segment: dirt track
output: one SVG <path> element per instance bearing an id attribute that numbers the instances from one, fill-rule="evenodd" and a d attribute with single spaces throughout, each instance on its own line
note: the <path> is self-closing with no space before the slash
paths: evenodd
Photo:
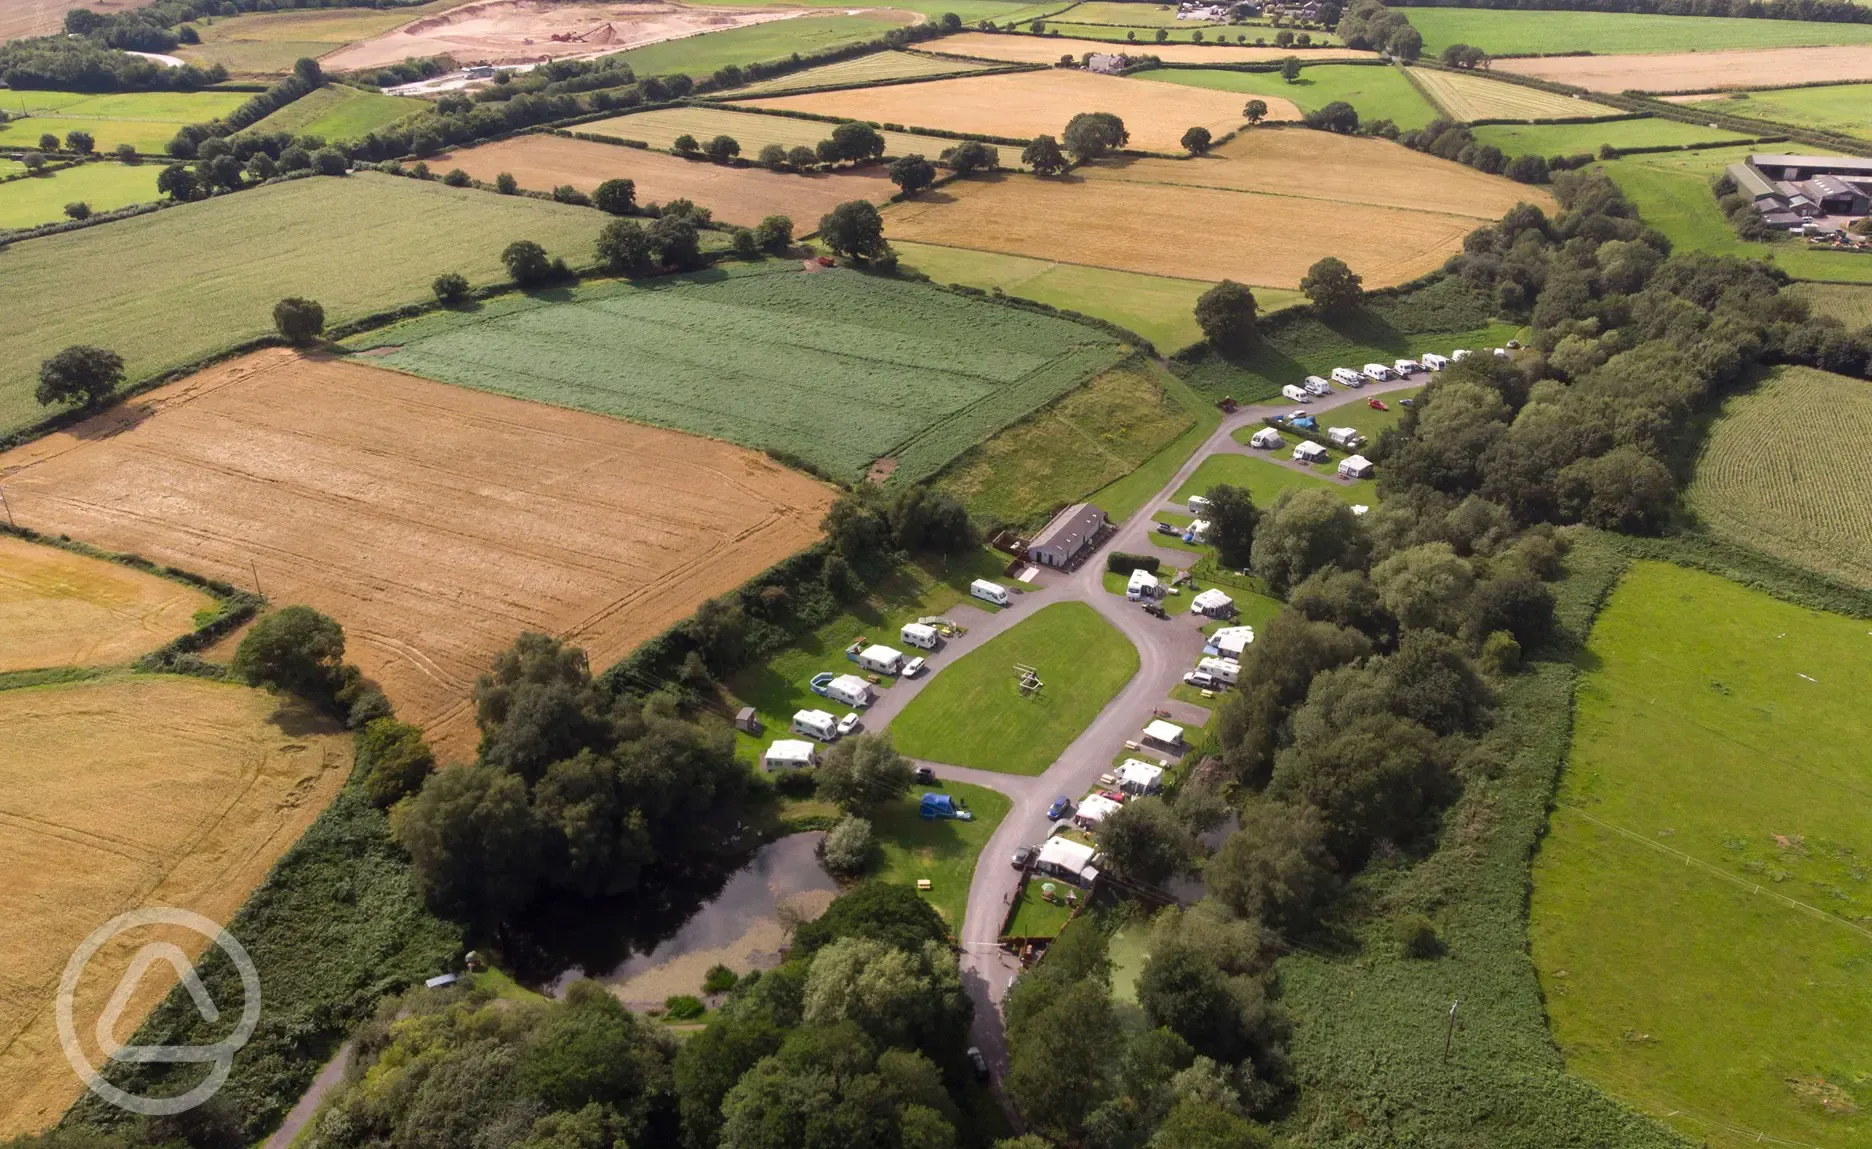
<path id="1" fill-rule="evenodd" d="M 151 393 L 120 409 L 0 457 L 0 472 L 19 522 L 252 587 L 256 577 L 274 605 L 304 602 L 325 611 L 346 626 L 349 658 L 384 686 L 404 718 L 424 725 L 448 758 L 471 755 L 475 737 L 467 696 L 475 677 L 524 629 L 551 632 L 585 647 L 595 668 L 606 666 L 716 594 L 724 592 L 814 540 L 832 490 L 747 449 L 607 418 L 448 386 L 347 361 L 306 359 L 275 349 L 239 359 Z"/>
<path id="2" fill-rule="evenodd" d="M 1732 50 L 1682 53 L 1507 59 L 1493 61 L 1494 68 L 1606 92 L 1636 91 L 1681 92 L 1808 83 L 1822 81 L 1872 79 L 1872 45 Z"/>

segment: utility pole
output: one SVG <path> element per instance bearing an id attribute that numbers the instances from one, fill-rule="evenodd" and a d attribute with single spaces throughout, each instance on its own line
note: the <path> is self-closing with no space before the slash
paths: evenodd
<path id="1" fill-rule="evenodd" d="M 1457 1000 L 1452 1002 L 1449 1012 L 1445 1044 L 1443 1055 L 1444 1060 L 1447 1061 L 1450 1055 L 1458 1008 L 1461 1002 Z"/>
<path id="2" fill-rule="evenodd" d="M 10 527 L 17 530 L 17 526 L 11 513 L 10 506 L 5 497 L 3 490 L 0 490 L 0 506 L 4 506 Z"/>
<path id="3" fill-rule="evenodd" d="M 263 598 L 265 597 L 261 587 L 260 580 L 257 569 L 257 564 L 250 554 L 250 569 L 252 572 L 256 588 L 256 594 Z"/>

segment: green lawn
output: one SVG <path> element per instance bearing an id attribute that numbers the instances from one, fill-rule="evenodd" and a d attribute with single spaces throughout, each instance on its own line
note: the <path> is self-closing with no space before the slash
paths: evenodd
<path id="1" fill-rule="evenodd" d="M 922 616 L 942 615 L 963 600 L 992 611 L 992 605 L 968 597 L 968 584 L 977 577 L 1000 579 L 1007 556 L 985 549 L 974 554 L 949 560 L 931 557 L 897 567 L 847 610 L 763 661 L 739 672 L 726 684 L 725 701 L 731 709 L 753 705 L 768 730 L 760 737 L 737 732 L 737 751 L 753 762 L 774 738 L 787 738 L 793 714 L 803 708 L 826 708 L 840 714 L 844 710 L 810 691 L 810 678 L 821 671 L 843 672 L 854 667 L 844 657 L 844 648 L 861 635 L 903 650 L 898 638 L 901 626 Z M 893 680 L 885 679 L 881 689 L 889 689 Z"/>
<path id="2" fill-rule="evenodd" d="M 1841 132 L 1863 136 L 1872 134 L 1872 84 L 1860 83 L 1734 93 L 1697 101 L 1690 106 L 1717 112 L 1773 121 L 1803 127 Z"/>
<path id="3" fill-rule="evenodd" d="M 507 278 L 498 255 L 507 242 L 524 237 L 582 263 L 606 217 L 593 210 L 365 172 L 344 177 L 299 179 L 13 245 L 5 251 L 5 274 L 0 276 L 0 367 L 0 434 L 33 423 L 43 414 L 33 398 L 39 363 L 61 347 L 95 342 L 124 356 L 127 378 L 134 381 L 274 330 L 271 308 L 282 296 L 303 295 L 322 302 L 329 325 L 430 296 L 430 283 L 442 271 L 459 271 L 478 284 Z"/>
<path id="4" fill-rule="evenodd" d="M 1140 663 L 1135 647 L 1086 604 L 1067 602 L 1046 607 L 943 670 L 890 725 L 899 749 L 910 756 L 938 762 L 1030 776 L 1045 771 L 1135 673 Z M 1022 697 L 1012 667 L 1016 663 L 1035 666 L 1045 686 L 1036 696 Z"/>
<path id="5" fill-rule="evenodd" d="M 264 117 L 251 130 L 258 132 L 287 131 L 301 135 L 315 135 L 330 141 L 356 139 L 389 125 L 430 105 L 424 100 L 389 96 L 344 85 L 329 84 Z"/>
<path id="6" fill-rule="evenodd" d="M 954 934 L 962 933 L 969 886 L 981 851 L 1011 807 L 1011 800 L 998 792 L 979 786 L 942 781 L 939 774 L 937 785 L 916 787 L 904 798 L 870 817 L 883 859 L 875 877 L 914 888 L 918 879 L 929 879 L 933 887 L 922 895 L 938 909 Z M 975 816 L 972 821 L 920 818 L 919 809 L 921 795 L 934 789 L 963 801 Z M 989 859 L 989 864 L 1007 864 L 1007 859 Z"/>
<path id="7" fill-rule="evenodd" d="M 1351 484 L 1341 484 L 1279 465 L 1257 456 L 1218 453 L 1206 459 L 1188 481 L 1172 497 L 1180 502 L 1192 495 L 1200 495 L 1212 487 L 1223 483 L 1248 489 L 1257 507 L 1266 507 L 1284 490 L 1328 489 L 1348 504 L 1374 505 L 1379 501 L 1375 483 L 1368 481 Z M 1322 474 L 1331 474 L 1331 466 L 1321 464 L 1315 469 Z"/>
<path id="8" fill-rule="evenodd" d="M 1681 52 L 1701 50 L 1872 43 L 1872 25 L 1863 24 L 1574 11 L 1535 11 L 1413 7 L 1409 13 L 1411 23 L 1423 35 L 1425 55 L 1435 55 L 1452 43 L 1467 43 L 1493 54 L 1543 54 L 1582 51 L 1604 54 Z"/>
<path id="9" fill-rule="evenodd" d="M 1865 862 L 1872 840 L 1863 800 L 1872 784 L 1872 728 L 1862 686 L 1872 658 L 1867 622 L 1801 609 L 1704 573 L 1642 562 L 1630 570 L 1597 619 L 1576 698 L 1573 746 L 1547 834 L 1534 861 L 1529 936 L 1554 1034 L 1570 1068 L 1614 1096 L 1714 1146 L 1766 1143 L 1847 1146 L 1872 1143 L 1872 1080 L 1868 1079 L 1864 1037 L 1872 1021 L 1864 974 L 1872 962 L 1872 894 Z"/>
<path id="10" fill-rule="evenodd" d="M 607 61 L 628 63 L 639 76 L 683 73 L 699 78 L 729 64 L 743 65 L 785 58 L 797 53 L 803 55 L 848 43 L 879 38 L 890 29 L 904 26 L 901 20 L 872 16 L 830 15 L 792 18 L 667 41 L 606 57 Z"/>
<path id="11" fill-rule="evenodd" d="M 1400 70 L 1392 67 L 1323 64 L 1306 67 L 1295 82 L 1289 85 L 1278 73 L 1254 73 L 1215 69 L 1163 68 L 1137 74 L 1138 78 L 1231 92 L 1289 99 L 1304 111 L 1312 111 L 1337 100 L 1352 104 L 1362 120 L 1392 119 L 1403 130 L 1422 127 L 1438 116 L 1438 110 L 1416 90 Z"/>
<path id="12" fill-rule="evenodd" d="M 1586 124 L 1524 125 L 1486 125 L 1472 129 L 1478 143 L 1497 146 L 1509 155 L 1538 154 L 1543 156 L 1596 154 L 1602 144 L 1628 148 L 1740 140 L 1751 138 L 1742 134 L 1664 119 L 1649 118 Z"/>
<path id="13" fill-rule="evenodd" d="M 1024 880 L 1018 890 L 1017 901 L 1012 917 L 1004 932 L 1004 936 L 1024 938 L 1056 938 L 1066 925 L 1074 910 L 1065 903 L 1065 895 L 1070 891 L 1076 893 L 1082 901 L 1086 895 L 1070 884 L 1059 880 L 1035 876 Z M 1052 885 L 1056 900 L 1048 902 L 1043 895 L 1043 885 Z"/>
<path id="14" fill-rule="evenodd" d="M 957 14 L 965 24 L 972 25 L 983 19 L 1001 21 L 1047 15 L 1065 8 L 1071 0 L 1057 0 L 1051 3 L 1031 3 L 1024 0 L 908 0 L 902 3 L 892 3 L 891 8 L 915 12 L 933 20 L 949 12 Z M 841 0 L 797 0 L 797 7 L 849 9 L 852 5 Z M 769 0 L 717 0 L 724 7 L 765 7 Z"/>
<path id="15" fill-rule="evenodd" d="M 1086 0 L 1073 6 L 1060 14 L 1061 18 L 1077 23 L 1125 26 L 1179 28 L 1206 27 L 1205 22 L 1177 20 L 1177 5 L 1173 3 L 1162 4 L 1130 2 L 1115 0 Z"/>
<path id="16" fill-rule="evenodd" d="M 107 153 L 126 141 L 140 152 L 160 154 L 182 125 L 212 120 L 233 111 L 252 97 L 250 93 L 229 92 L 157 93 L 116 93 L 84 96 L 71 93 L 0 90 L 0 107 L 10 114 L 28 110 L 32 115 L 0 125 L 0 149 L 35 147 L 41 134 L 52 133 L 62 140 L 74 129 L 91 133 L 98 151 Z"/>
<path id="17" fill-rule="evenodd" d="M 43 176 L 0 184 L 0 229 L 26 228 L 65 219 L 64 205 L 76 201 L 85 202 L 97 213 L 158 199 L 155 184 L 160 167 L 152 163 L 129 165 L 113 162 L 94 162 Z"/>
<path id="18" fill-rule="evenodd" d="M 1406 398 L 1413 399 L 1422 392 L 1421 386 L 1387 393 L 1378 397 L 1388 408 L 1382 411 L 1371 408 L 1363 397 L 1319 415 L 1322 431 L 1328 427 L 1352 427 L 1360 431 L 1369 442 L 1374 442 L 1382 432 L 1396 425 L 1401 419 L 1406 409 L 1400 401 Z M 1236 442 L 1246 444 L 1252 435 L 1260 429 L 1260 425 L 1240 427 L 1232 436 Z M 1335 461 L 1345 453 L 1332 450 Z M 1290 450 L 1295 437 L 1288 435 Z"/>

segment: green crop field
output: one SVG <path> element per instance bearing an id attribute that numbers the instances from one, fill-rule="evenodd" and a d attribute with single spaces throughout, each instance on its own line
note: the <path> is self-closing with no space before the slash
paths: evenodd
<path id="1" fill-rule="evenodd" d="M 1797 283 L 1783 290 L 1805 299 L 1815 313 L 1833 316 L 1855 330 L 1872 325 L 1872 285 L 1856 285 L 1813 283 Z"/>
<path id="2" fill-rule="evenodd" d="M 1119 343 L 1084 325 L 957 296 L 922 285 L 841 270 L 804 274 L 794 260 L 713 270 L 640 284 L 613 282 L 561 292 L 559 301 L 507 298 L 472 312 L 442 313 L 358 338 L 355 347 L 398 346 L 384 364 L 450 382 L 793 453 L 845 479 L 856 479 L 878 457 L 895 457 L 899 480 L 925 477 L 985 436 L 1032 411 L 1123 356 Z"/>
<path id="3" fill-rule="evenodd" d="M 1861 83 L 1732 93 L 1695 101 L 1691 106 L 1713 112 L 1743 116 L 1809 128 L 1841 132 L 1862 137 L 1872 136 L 1872 84 Z"/>
<path id="4" fill-rule="evenodd" d="M 0 107 L 10 114 L 25 111 L 31 114 L 0 126 L 0 149 L 33 148 L 42 134 L 51 133 L 62 139 L 74 129 L 91 133 L 98 151 L 111 151 L 124 142 L 132 144 L 139 152 L 160 154 L 182 125 L 211 120 L 230 113 L 251 98 L 251 93 L 228 92 L 160 93 L 119 93 L 85 96 L 72 93 L 0 90 Z"/>
<path id="5" fill-rule="evenodd" d="M 1872 779 L 1865 749 L 1872 737 L 1862 686 L 1872 655 L 1866 621 L 1801 609 L 1699 571 L 1639 562 L 1611 595 L 1592 632 L 1576 699 L 1572 751 L 1534 867 L 1529 933 L 1553 1032 L 1570 1070 L 1705 1145 L 1865 1145 L 1872 1136 L 1872 1087 L 1866 1074 L 1864 1036 L 1872 1022 L 1864 972 L 1872 961 L 1872 895 L 1866 869 L 1872 834 L 1862 803 Z"/>
<path id="6" fill-rule="evenodd" d="M 1493 54 L 1544 54 L 1585 51 L 1600 54 L 1656 53 L 1704 50 L 1872 43 L 1872 25 L 1860 24 L 1598 12 L 1494 10 L 1413 7 L 1408 16 L 1423 37 L 1425 55 L 1436 55 L 1453 42 L 1470 44 Z"/>
<path id="7" fill-rule="evenodd" d="M 877 16 L 830 15 L 792 18 L 671 40 L 605 57 L 611 62 L 627 62 L 639 76 L 677 74 L 705 76 L 728 64 L 743 65 L 786 58 L 796 53 L 803 55 L 854 42 L 877 39 L 890 29 L 903 26 L 903 20 Z"/>
<path id="8" fill-rule="evenodd" d="M 1375 483 L 1369 480 L 1352 483 L 1343 483 L 1323 477 L 1332 474 L 1343 452 L 1332 452 L 1333 463 L 1316 465 L 1309 471 L 1302 471 L 1278 464 L 1258 455 L 1216 454 L 1205 459 L 1188 481 L 1174 494 L 1173 499 L 1183 501 L 1192 495 L 1200 495 L 1219 484 L 1239 486 L 1249 491 L 1256 506 L 1266 508 L 1282 491 L 1327 489 L 1349 504 L 1377 505 L 1379 499 Z M 1270 453 L 1285 460 L 1291 457 L 1292 436 L 1286 436 L 1289 446 Z"/>
<path id="9" fill-rule="evenodd" d="M 906 796 L 869 815 L 883 860 L 872 877 L 914 888 L 919 878 L 931 881 L 931 889 L 922 895 L 937 908 L 954 934 L 961 934 L 969 887 L 983 847 L 1011 807 L 1011 799 L 984 787 L 940 780 L 935 786 L 916 786 Z M 972 821 L 921 818 L 919 812 L 921 795 L 933 791 L 946 793 L 963 803 L 975 815 Z"/>
<path id="10" fill-rule="evenodd" d="M 1860 469 L 1841 460 L 1857 458 L 1859 446 L 1872 446 L 1872 382 L 1800 367 L 1782 367 L 1751 392 L 1730 398 L 1707 440 L 1688 494 L 1689 504 L 1712 531 L 1859 586 L 1872 586 L 1872 484 Z"/>
<path id="11" fill-rule="evenodd" d="M 1361 65 L 1315 65 L 1303 69 L 1297 81 L 1289 85 L 1278 73 L 1254 73 L 1215 69 L 1164 68 L 1136 74 L 1139 78 L 1218 90 L 1288 99 L 1304 111 L 1312 111 L 1337 100 L 1352 104 L 1362 120 L 1392 119 L 1403 131 L 1424 126 L 1438 115 L 1437 109 L 1424 98 L 1397 68 Z"/>
<path id="12" fill-rule="evenodd" d="M 1195 425 L 1197 418 L 1179 395 L 1189 397 L 1188 390 L 1153 361 L 1137 356 L 1104 373 L 1050 405 L 970 449 L 942 473 L 937 485 L 954 492 L 975 512 L 1007 522 L 1038 526 L 1060 506 L 1079 500 L 1134 471 Z M 1106 507 L 1111 516 L 1123 513 Z"/>
<path id="13" fill-rule="evenodd" d="M 315 135 L 330 141 L 356 139 L 429 107 L 424 100 L 388 96 L 343 85 L 327 85 L 261 119 L 251 130 L 258 132 L 285 131 L 300 135 Z"/>
<path id="14" fill-rule="evenodd" d="M 1139 668 L 1138 653 L 1128 640 L 1086 604 L 1063 601 L 1046 607 L 941 671 L 893 721 L 890 728 L 898 749 L 910 756 L 935 762 L 1027 775 L 1041 774 L 1090 723 Z M 1017 663 L 1034 666 L 1045 685 L 1037 695 L 1022 697 L 1010 667 Z"/>
<path id="15" fill-rule="evenodd" d="M 23 228 L 63 220 L 65 205 L 79 200 L 87 204 L 97 213 L 158 199 L 155 183 L 160 168 L 154 164 L 127 165 L 115 162 L 93 162 L 47 175 L 0 184 L 0 229 Z"/>
<path id="16" fill-rule="evenodd" d="M 1748 148 L 1726 148 L 1625 157 L 1602 166 L 1637 208 L 1643 221 L 1661 230 L 1679 250 L 1699 250 L 1742 258 L 1768 260 L 1795 278 L 1872 284 L 1872 259 L 1863 254 L 1810 249 L 1803 241 L 1793 238 L 1771 242 L 1742 242 L 1718 209 L 1708 181 L 1725 167 L 1749 154 Z"/>
<path id="17" fill-rule="evenodd" d="M 1494 145 L 1510 156 L 1533 153 L 1544 156 L 1597 154 L 1600 145 L 1609 144 L 1616 148 L 1628 148 L 1744 140 L 1750 138 L 1743 134 L 1670 120 L 1649 118 L 1585 124 L 1523 125 L 1484 125 L 1472 130 L 1478 143 Z"/>
<path id="18" fill-rule="evenodd" d="M 604 217 L 597 211 L 374 174 L 300 179 L 13 245 L 4 252 L 5 275 L 0 275 L 0 363 L 0 434 L 31 424 L 43 415 L 33 398 L 40 361 L 67 345 L 84 342 L 109 347 L 124 357 L 130 381 L 179 366 L 226 346 L 273 331 L 272 307 L 283 296 L 304 295 L 321 301 L 329 324 L 430 296 L 430 282 L 442 271 L 458 270 L 477 283 L 505 279 L 498 252 L 512 239 L 529 238 L 577 260 L 586 259 Z"/>
<path id="19" fill-rule="evenodd" d="M 1613 106 L 1488 77 L 1467 71 L 1417 67 L 1409 70 L 1411 76 L 1451 118 L 1460 121 L 1491 119 L 1524 120 L 1615 115 L 1622 111 Z"/>
<path id="20" fill-rule="evenodd" d="M 1070 0 L 1056 0 L 1050 3 L 1030 3 L 1023 0 L 908 0 L 890 5 L 894 9 L 915 12 L 933 21 L 952 11 L 967 25 L 986 19 L 998 22 L 1050 14 L 1064 8 Z M 851 5 L 840 0 L 799 0 L 795 7 L 849 9 Z M 722 7 L 765 7 L 771 0 L 715 0 Z"/>
<path id="21" fill-rule="evenodd" d="M 914 78 L 936 78 L 969 73 L 993 66 L 989 63 L 941 59 L 909 52 L 883 51 L 749 84 L 726 93 L 735 97 L 779 94 L 804 88 L 848 84 L 873 84 L 881 81 Z"/>

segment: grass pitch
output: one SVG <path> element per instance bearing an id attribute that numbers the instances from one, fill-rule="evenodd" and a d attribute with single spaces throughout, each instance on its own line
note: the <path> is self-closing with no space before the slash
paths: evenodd
<path id="1" fill-rule="evenodd" d="M 1467 72 L 1414 67 L 1409 73 L 1451 118 L 1461 121 L 1488 119 L 1520 119 L 1524 120 L 1617 115 L 1622 111 L 1612 106 L 1493 79 Z"/>
<path id="2" fill-rule="evenodd" d="M 934 762 L 1028 775 L 1041 774 L 1091 722 L 1139 668 L 1138 654 L 1130 642 L 1086 604 L 1067 602 L 1048 606 L 944 669 L 892 722 L 890 728 L 899 751 Z M 1035 667 L 1046 685 L 1036 696 L 1022 697 L 1011 667 L 1017 662 Z"/>
<path id="3" fill-rule="evenodd" d="M 1399 70 L 1387 67 L 1319 65 L 1305 68 L 1294 83 L 1289 84 L 1277 73 L 1255 73 L 1224 70 L 1169 68 L 1138 73 L 1130 77 L 1255 96 L 1295 104 L 1303 111 L 1313 111 L 1336 100 L 1352 104 L 1363 121 L 1392 119 L 1402 131 L 1423 127 L 1436 117 L 1437 111 L 1409 82 Z"/>
<path id="4" fill-rule="evenodd" d="M 1872 900 L 1864 851 L 1872 852 L 1862 801 L 1872 782 L 1863 749 L 1872 735 L 1861 688 L 1872 653 L 1866 622 L 1797 608 L 1707 574 L 1655 563 L 1633 565 L 1597 619 L 1576 698 L 1573 745 L 1546 836 L 1534 861 L 1529 933 L 1553 1032 L 1570 1068 L 1612 1095 L 1715 1147 L 1759 1144 L 1864 1145 L 1872 1134 L 1862 1037 L 1872 1019 L 1863 973 L 1872 956 Z"/>
<path id="5" fill-rule="evenodd" d="M 1174 501 L 1183 501 L 1192 495 L 1201 495 L 1218 484 L 1239 486 L 1249 491 L 1257 507 L 1267 508 L 1281 492 L 1288 490 L 1328 490 L 1348 504 L 1375 505 L 1380 501 L 1373 481 L 1342 481 L 1334 477 L 1334 464 L 1323 464 L 1304 470 L 1282 466 L 1259 453 L 1255 455 L 1219 454 L 1210 456 L 1173 496 Z M 1266 453 L 1282 460 L 1290 459 L 1292 438 L 1288 436 L 1290 447 Z"/>
<path id="6" fill-rule="evenodd" d="M 65 205 L 80 200 L 99 213 L 158 199 L 155 183 L 161 167 L 153 163 L 130 165 L 105 160 L 68 168 L 46 175 L 0 184 L 0 229 L 27 228 L 65 220 Z"/>
<path id="7" fill-rule="evenodd" d="M 1715 532 L 1801 565 L 1861 586 L 1872 586 L 1872 485 L 1857 468 L 1839 461 L 1856 455 L 1859 444 L 1872 443 L 1872 383 L 1803 367 L 1782 367 L 1753 391 L 1729 399 L 1705 444 L 1687 499 L 1700 518 Z"/>
<path id="8" fill-rule="evenodd" d="M 733 97 L 784 93 L 804 88 L 848 84 L 874 84 L 880 81 L 938 77 L 965 74 L 990 66 L 985 63 L 942 58 L 901 51 L 883 51 L 749 84 L 731 91 Z"/>
<path id="9" fill-rule="evenodd" d="M 1671 120 L 1648 118 L 1585 124 L 1519 125 L 1486 125 L 1472 129 L 1478 143 L 1497 146 L 1510 156 L 1533 153 L 1544 156 L 1596 154 L 1601 145 L 1608 144 L 1620 149 L 1656 146 L 1738 141 L 1751 138 L 1739 133 Z"/>
<path id="10" fill-rule="evenodd" d="M 1742 92 L 1713 96 L 1695 101 L 1693 106 L 1713 112 L 1744 116 L 1798 126 L 1865 136 L 1872 135 L 1872 84 L 1842 84 L 1804 88 Z"/>
<path id="11" fill-rule="evenodd" d="M 283 296 L 303 295 L 322 302 L 328 325 L 428 296 L 435 275 L 458 270 L 479 284 L 507 278 L 498 254 L 512 239 L 533 239 L 552 252 L 582 262 L 606 217 L 596 211 L 376 174 L 296 180 L 14 245 L 5 252 L 6 274 L 0 277 L 0 309 L 10 320 L 0 327 L 0 434 L 31 424 L 44 416 L 33 397 L 40 362 L 65 346 L 90 342 L 122 354 L 130 381 L 180 366 L 226 346 L 273 332 L 272 307 Z"/>
<path id="12" fill-rule="evenodd" d="M 8 636 L 0 652 L 0 672 L 72 666 L 101 666 L 125 662 L 195 629 L 194 614 L 214 606 L 214 600 L 199 590 L 121 564 L 0 535 L 0 632 Z"/>
<path id="13" fill-rule="evenodd" d="M 1123 356 L 1119 343 L 1088 326 L 969 299 L 912 283 L 837 269 L 805 273 L 798 262 L 781 260 L 635 284 L 607 283 L 561 293 L 561 300 L 507 298 L 473 312 L 440 314 L 358 338 L 356 347 L 397 347 L 382 363 L 453 383 L 604 413 L 795 454 L 844 479 L 856 479 L 879 456 L 894 457 L 898 481 L 923 478 L 985 436 L 1032 411 Z"/>
<path id="14" fill-rule="evenodd" d="M 953 934 L 961 935 L 969 887 L 982 850 L 1012 805 L 1010 798 L 984 787 L 940 780 L 933 786 L 919 786 L 889 806 L 870 815 L 883 860 L 871 876 L 915 889 L 918 879 L 928 879 L 933 887 L 921 895 L 937 908 Z M 973 821 L 920 818 L 920 798 L 925 792 L 942 792 L 962 801 L 974 815 Z"/>
<path id="15" fill-rule="evenodd" d="M 431 106 L 424 100 L 388 96 L 343 85 L 329 84 L 266 116 L 249 130 L 259 132 L 288 131 L 298 135 L 316 135 L 329 141 L 357 139 Z"/>
<path id="16" fill-rule="evenodd" d="M 1872 43 L 1872 25 L 1859 24 L 1629 13 L 1488 10 L 1456 8 L 1424 8 L 1411 11 L 1411 23 L 1423 35 L 1425 55 L 1436 55 L 1453 42 L 1473 45 L 1493 54 L 1532 54 L 1576 52 L 1603 54 L 1669 53 L 1726 49 L 1839 45 Z"/>

